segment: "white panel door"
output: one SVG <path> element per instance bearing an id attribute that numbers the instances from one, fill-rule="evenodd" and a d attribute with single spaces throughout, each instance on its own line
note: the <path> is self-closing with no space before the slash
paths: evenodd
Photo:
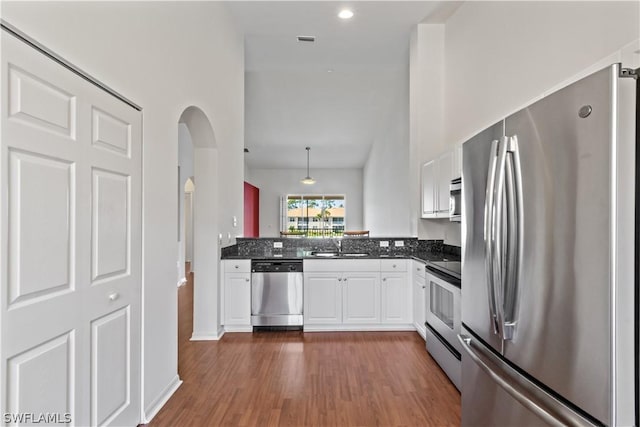
<path id="1" fill-rule="evenodd" d="M 343 277 L 343 323 L 348 324 L 368 324 L 380 322 L 380 282 L 379 273 L 345 273 Z"/>
<path id="2" fill-rule="evenodd" d="M 304 273 L 304 325 L 321 324 L 338 324 L 342 322 L 342 299 L 341 288 L 342 278 L 340 273 L 314 273 Z"/>
<path id="3" fill-rule="evenodd" d="M 225 325 L 234 325 L 251 326 L 251 294 L 250 273 L 227 273 L 225 276 L 224 289 Z"/>
<path id="4" fill-rule="evenodd" d="M 392 323 L 411 324 L 413 319 L 412 312 L 410 289 L 409 283 L 407 277 L 407 273 L 383 273 L 381 287 L 382 300 L 381 304 L 382 312 L 382 323 Z"/>
<path id="5" fill-rule="evenodd" d="M 0 285 L 1 364 L 0 413 L 56 414 L 71 425 L 137 425 L 140 420 L 140 390 L 141 204 L 141 113 L 98 88 L 24 43 L 2 31 L 2 85 L 0 173 Z"/>

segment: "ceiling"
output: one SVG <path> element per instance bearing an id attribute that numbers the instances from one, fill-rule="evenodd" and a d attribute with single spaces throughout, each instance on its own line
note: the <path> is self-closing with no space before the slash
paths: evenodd
<path id="1" fill-rule="evenodd" d="M 310 146 L 311 168 L 363 168 L 376 135 L 384 131 L 397 116 L 394 112 L 408 104 L 408 85 L 409 39 L 412 28 L 419 22 L 442 23 L 460 6 L 461 2 L 397 1 L 358 1 L 344 2 L 322 1 L 241 1 L 226 3 L 236 24 L 245 34 L 245 147 L 251 151 L 244 156 L 250 168 L 306 168 L 306 146 Z M 337 14 L 343 8 L 350 8 L 355 14 L 351 20 L 338 19 Z M 316 36 L 314 43 L 296 41 L 298 36 Z"/>

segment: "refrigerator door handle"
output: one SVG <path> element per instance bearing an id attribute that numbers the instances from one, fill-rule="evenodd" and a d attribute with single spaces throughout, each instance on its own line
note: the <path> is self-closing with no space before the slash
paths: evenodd
<path id="1" fill-rule="evenodd" d="M 505 240 L 505 222 L 504 209 L 506 201 L 505 194 L 505 183 L 507 152 L 510 140 L 506 137 L 502 137 L 499 143 L 496 170 L 495 193 L 493 199 L 494 206 L 493 223 L 493 237 L 494 241 L 492 269 L 493 269 L 493 289 L 494 301 L 496 301 L 496 320 L 499 326 L 499 336 L 504 339 L 504 326 L 505 322 L 504 299 L 504 291 L 507 265 L 506 252 L 503 251 Z"/>
<path id="2" fill-rule="evenodd" d="M 518 298 L 520 279 L 520 273 L 522 269 L 523 239 L 523 201 L 522 178 L 520 159 L 517 136 L 513 136 L 508 139 L 506 170 L 506 178 L 507 224 L 507 236 L 505 240 L 507 246 L 503 297 L 504 311 L 503 340 L 513 340 L 516 331 L 518 312 Z"/>
<path id="3" fill-rule="evenodd" d="M 500 335 L 500 330 L 496 310 L 496 305 L 494 279 L 494 251 L 495 231 L 493 227 L 494 223 L 494 208 L 495 184 L 497 161 L 498 140 L 492 140 L 491 147 L 490 163 L 488 169 L 486 191 L 484 213 L 485 217 L 484 230 L 485 258 L 485 266 L 487 286 L 487 293 L 489 301 L 490 320 L 494 334 Z"/>
<path id="4" fill-rule="evenodd" d="M 510 395 L 530 411 L 550 425 L 559 426 L 596 426 L 596 424 L 574 412 L 565 405 L 515 371 L 500 358 L 484 348 L 481 344 L 477 344 L 473 338 L 465 335 L 458 335 L 458 339 L 467 355 L 488 375 L 502 388 Z"/>

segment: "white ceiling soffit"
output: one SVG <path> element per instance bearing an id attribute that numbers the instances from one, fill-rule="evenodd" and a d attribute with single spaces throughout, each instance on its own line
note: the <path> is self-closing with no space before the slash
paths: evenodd
<path id="1" fill-rule="evenodd" d="M 300 168 L 305 166 L 306 158 L 305 146 L 311 146 L 311 168 L 361 168 L 365 163 L 375 136 L 389 126 L 395 112 L 408 102 L 408 49 L 411 29 L 419 22 L 442 23 L 458 8 L 461 2 L 387 1 L 356 1 L 344 2 L 322 1 L 239 1 L 226 3 L 236 24 L 245 34 L 245 145 L 251 152 L 245 155 L 248 166 L 255 168 Z M 338 19 L 337 13 L 344 8 L 350 8 L 355 14 L 351 20 Z M 313 43 L 297 41 L 297 36 L 316 36 Z"/>

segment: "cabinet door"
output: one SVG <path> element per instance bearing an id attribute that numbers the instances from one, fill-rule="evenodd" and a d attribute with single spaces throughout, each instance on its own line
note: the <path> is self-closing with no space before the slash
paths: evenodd
<path id="1" fill-rule="evenodd" d="M 421 175 L 422 179 L 421 185 L 422 189 L 422 218 L 429 218 L 434 216 L 436 212 L 436 195 L 437 163 L 435 159 L 426 163 L 422 167 Z"/>
<path id="2" fill-rule="evenodd" d="M 462 145 L 458 143 L 455 147 L 453 151 L 453 159 L 452 168 L 451 179 L 453 179 L 461 177 L 462 169 Z"/>
<path id="3" fill-rule="evenodd" d="M 412 324 L 412 313 L 410 287 L 406 273 L 383 273 L 381 286 L 382 302 L 382 323 L 395 323 Z"/>
<path id="4" fill-rule="evenodd" d="M 251 326 L 250 273 L 227 273 L 225 276 L 225 292 L 224 296 L 225 308 L 225 325 L 234 325 Z"/>
<path id="5" fill-rule="evenodd" d="M 342 322 L 342 290 L 340 285 L 342 282 L 342 276 L 338 273 L 304 273 L 304 325 L 319 324 L 338 324 Z"/>
<path id="6" fill-rule="evenodd" d="M 359 324 L 380 323 L 380 282 L 378 273 L 344 273 L 342 280 L 343 312 L 343 323 L 348 324 Z"/>
<path id="7" fill-rule="evenodd" d="M 449 217 L 450 184 L 452 179 L 453 157 L 453 152 L 449 151 L 441 156 L 438 160 L 438 165 L 437 172 L 438 170 L 437 185 L 438 187 L 436 192 L 437 198 L 437 204 L 436 209 L 439 214 L 438 217 Z"/>
<path id="8" fill-rule="evenodd" d="M 425 278 L 415 274 L 413 280 L 413 317 L 414 325 L 422 337 L 425 338 L 426 304 L 426 283 Z"/>

